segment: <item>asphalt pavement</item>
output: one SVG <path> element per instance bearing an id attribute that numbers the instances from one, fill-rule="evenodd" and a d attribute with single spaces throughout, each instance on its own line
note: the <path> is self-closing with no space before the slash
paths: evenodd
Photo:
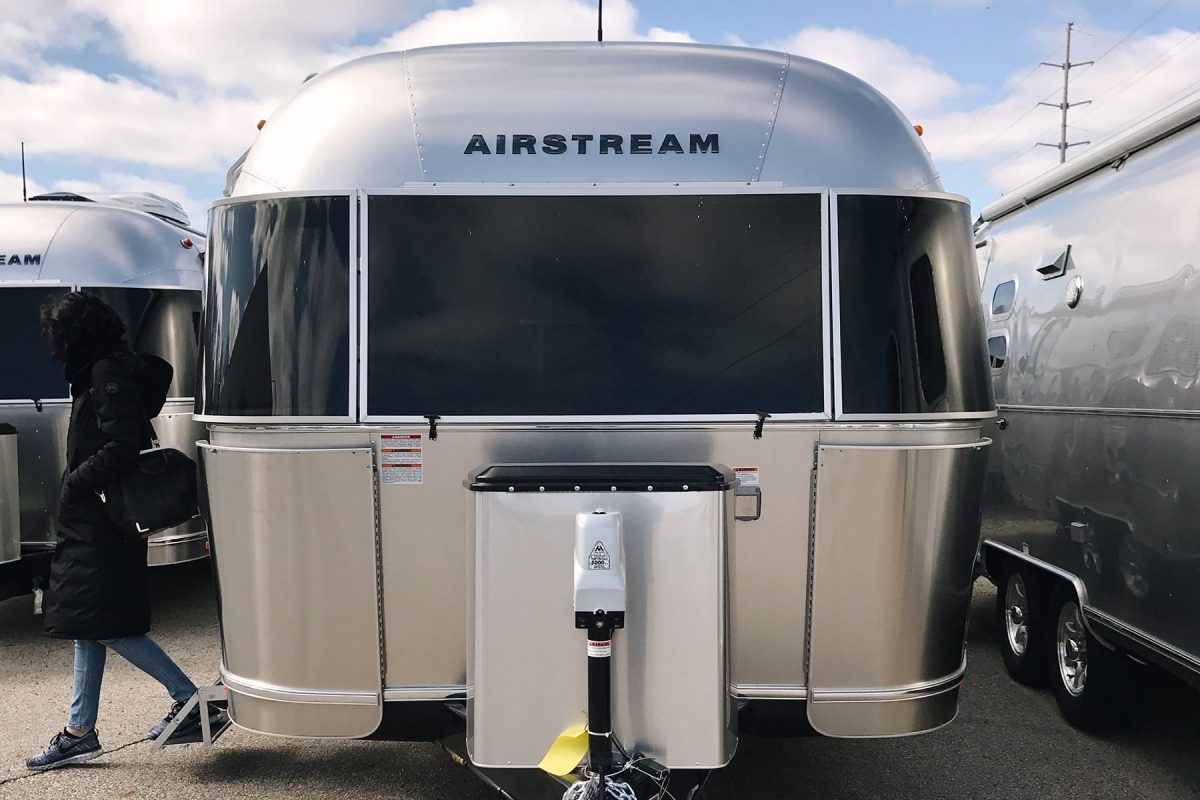
<path id="1" fill-rule="evenodd" d="M 712 775 L 706 798 L 1060 798 L 1200 798 L 1200 695 L 1166 679 L 1151 696 L 1146 720 L 1139 728 L 1105 739 L 1076 732 L 1061 719 L 1050 692 L 1018 686 L 1003 672 L 992 615 L 994 589 L 980 580 L 973 601 L 967 676 L 958 720 L 935 733 L 908 738 L 852 741 L 827 739 L 742 739 L 732 766 Z M 76 799 L 251 798 L 290 800 L 357 800 L 361 798 L 482 798 L 495 796 L 435 744 L 280 739 L 233 728 L 210 749 L 197 744 L 154 752 L 143 733 L 171 704 L 159 685 L 110 653 L 98 726 L 106 754 L 86 765 L 37 774 L 25 771 L 23 757 L 39 750 L 64 723 L 70 695 L 72 643 L 44 637 L 27 597 L 0 602 L 0 800 Z M 154 570 L 155 638 L 198 683 L 214 678 L 220 653 L 208 565 L 200 563 Z"/>

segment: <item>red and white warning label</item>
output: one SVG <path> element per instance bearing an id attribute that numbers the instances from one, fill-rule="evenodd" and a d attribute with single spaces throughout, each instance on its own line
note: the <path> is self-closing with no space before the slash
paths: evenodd
<path id="1" fill-rule="evenodd" d="M 423 483 L 423 436 L 419 434 L 382 434 L 379 441 L 379 465 L 382 484 L 419 485 Z"/>
<path id="2" fill-rule="evenodd" d="M 734 467 L 735 474 L 741 486 L 759 486 L 759 468 L 755 466 Z"/>

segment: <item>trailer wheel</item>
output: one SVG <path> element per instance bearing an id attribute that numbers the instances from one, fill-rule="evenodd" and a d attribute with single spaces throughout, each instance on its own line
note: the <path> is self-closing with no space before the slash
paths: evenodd
<path id="1" fill-rule="evenodd" d="M 1012 678 L 1023 685 L 1039 685 L 1045 683 L 1045 639 L 1043 582 L 1031 569 L 1010 560 L 1003 569 L 997 591 L 997 613 L 1001 636 L 1001 651 L 1006 668 Z"/>
<path id="2" fill-rule="evenodd" d="M 1134 720 L 1144 686 L 1143 678 L 1136 664 L 1120 653 L 1110 650 L 1093 637 L 1086 627 L 1076 594 L 1066 586 L 1058 586 L 1052 594 L 1047 621 L 1046 644 L 1051 684 L 1059 708 L 1068 721 L 1077 728 L 1096 733 L 1110 732 L 1126 726 Z"/>

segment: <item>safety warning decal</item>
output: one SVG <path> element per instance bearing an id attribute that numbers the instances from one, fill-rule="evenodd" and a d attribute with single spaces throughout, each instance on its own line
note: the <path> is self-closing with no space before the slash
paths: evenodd
<path id="1" fill-rule="evenodd" d="M 734 470 L 736 476 L 739 481 L 741 486 L 759 486 L 759 468 L 755 466 L 753 467 L 735 467 Z"/>
<path id="2" fill-rule="evenodd" d="M 588 564 L 588 570 L 610 570 L 610 564 L 611 560 L 608 552 L 601 541 L 597 541 L 589 553 Z"/>
<path id="3" fill-rule="evenodd" d="M 419 434 L 382 434 L 379 440 L 379 463 L 381 482 L 385 484 L 418 485 L 423 484 L 423 437 Z"/>
<path id="4" fill-rule="evenodd" d="M 587 654 L 589 658 L 604 658 L 611 657 L 612 651 L 612 645 L 611 640 L 607 641 L 596 641 L 588 640 L 587 645 Z"/>

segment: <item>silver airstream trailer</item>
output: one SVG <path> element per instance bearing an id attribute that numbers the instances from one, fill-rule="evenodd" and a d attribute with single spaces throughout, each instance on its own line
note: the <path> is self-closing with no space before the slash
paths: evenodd
<path id="1" fill-rule="evenodd" d="M 60 367 L 51 360 L 39 331 L 38 309 L 46 297 L 80 288 L 95 292 L 116 308 L 127 321 L 129 342 L 135 350 L 160 355 L 171 362 L 176 371 L 169 401 L 153 424 L 162 440 L 187 451 L 199 436 L 191 417 L 205 236 L 187 227 L 187 216 L 177 204 L 154 195 L 130 194 L 87 197 L 63 193 L 33 197 L 28 203 L 0 205 L 0 321 L 9 362 L 0 374 L 0 426 L 0 479 L 0 562 L 7 561 L 8 592 L 28 591 L 29 579 L 42 572 L 55 543 L 53 521 L 65 459 L 65 440 L 71 405 L 68 385 Z M 149 563 L 168 564 L 204 557 L 207 553 L 206 532 L 200 520 L 150 537 Z"/>
<path id="2" fill-rule="evenodd" d="M 984 208 L 976 234 L 985 276 L 983 296 L 995 394 L 999 408 L 984 522 L 983 565 L 998 588 L 998 616 L 1005 634 L 1002 647 L 1011 675 L 1025 683 L 1050 679 L 1063 713 L 1076 725 L 1103 728 L 1122 721 L 1137 706 L 1138 688 L 1164 676 L 1125 657 L 1161 666 L 1200 687 L 1200 531 L 1195 527 L 1200 508 L 1194 465 L 1200 449 L 1200 239 L 1200 99 L 1194 97 Z"/>
<path id="3" fill-rule="evenodd" d="M 956 716 L 987 447 L 980 425 L 993 415 L 966 201 L 945 193 L 914 128 L 876 90 L 832 67 L 782 53 L 691 45 L 543 44 L 440 47 L 361 58 L 313 78 L 271 116 L 211 212 L 198 416 L 210 430 L 200 449 L 221 608 L 223 678 L 236 724 L 287 736 L 437 739 L 462 733 L 470 762 L 501 780 L 541 764 L 556 742 L 584 730 L 673 770 L 713 769 L 730 762 L 739 732 L 812 730 L 840 737 L 899 736 L 938 728 Z M 611 731 L 601 722 L 591 661 L 611 659 Z"/>

